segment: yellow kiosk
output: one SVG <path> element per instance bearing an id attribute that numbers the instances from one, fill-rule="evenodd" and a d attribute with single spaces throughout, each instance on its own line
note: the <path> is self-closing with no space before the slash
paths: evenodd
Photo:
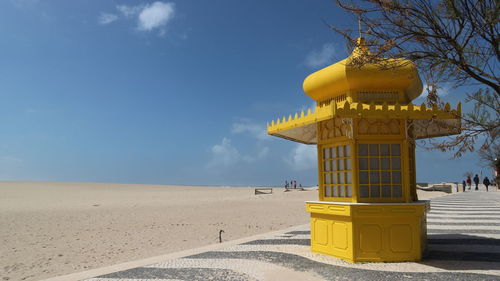
<path id="1" fill-rule="evenodd" d="M 353 60 L 359 59 L 369 51 L 361 37 L 357 46 L 349 57 L 312 74 L 305 79 L 303 87 L 307 95 L 317 101 L 315 110 L 276 120 L 268 124 L 268 134 L 302 143 L 317 145 L 318 156 L 319 200 L 306 202 L 306 210 L 311 213 L 311 251 L 334 256 L 352 262 L 388 262 L 420 260 L 426 247 L 426 213 L 429 208 L 427 202 L 419 201 L 416 194 L 415 153 L 414 140 L 460 133 L 461 104 L 452 110 L 448 104 L 442 109 L 414 105 L 410 102 L 422 93 L 422 84 L 415 65 L 410 61 L 402 59 L 387 59 L 392 66 L 388 68 L 377 64 L 352 65 Z"/>

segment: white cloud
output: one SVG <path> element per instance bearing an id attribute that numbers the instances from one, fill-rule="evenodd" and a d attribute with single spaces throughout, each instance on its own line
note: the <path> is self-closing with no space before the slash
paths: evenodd
<path id="1" fill-rule="evenodd" d="M 251 163 L 264 158 L 268 155 L 269 151 L 269 147 L 260 147 L 257 152 L 251 155 L 248 155 L 242 156 L 242 160 L 248 163 Z"/>
<path id="2" fill-rule="evenodd" d="M 335 47 L 333 43 L 326 43 L 319 49 L 311 51 L 306 57 L 304 62 L 306 66 L 313 68 L 324 66 L 332 62 L 332 59 L 335 53 Z"/>
<path id="3" fill-rule="evenodd" d="M 243 120 L 232 124 L 231 133 L 235 134 L 244 133 L 246 132 L 250 134 L 259 140 L 269 140 L 271 139 L 269 135 L 267 133 L 266 127 L 263 125 L 256 124 L 251 122 L 247 120 Z"/>
<path id="4" fill-rule="evenodd" d="M 442 98 L 446 96 L 451 92 L 452 88 L 449 84 L 443 84 L 438 87 L 437 92 L 438 96 Z M 417 99 L 426 99 L 428 94 L 427 87 L 428 89 L 428 86 L 426 82 L 423 86 L 423 90 L 421 94 Z"/>
<path id="5" fill-rule="evenodd" d="M 174 3 L 153 2 L 152 4 L 145 6 L 139 14 L 138 19 L 138 30 L 149 31 L 159 28 L 164 28 L 169 21 L 174 17 L 175 11 L 174 7 L 175 7 Z"/>
<path id="6" fill-rule="evenodd" d="M 316 169 L 317 165 L 317 151 L 316 146 L 313 145 L 297 144 L 290 153 L 289 158 L 285 159 L 285 162 L 290 165 L 293 169 L 298 171 L 312 169 Z"/>
<path id="7" fill-rule="evenodd" d="M 231 139 L 224 137 L 221 143 L 211 146 L 212 159 L 208 162 L 207 167 L 223 166 L 228 167 L 241 162 L 252 163 L 265 158 L 268 156 L 270 149 L 268 146 L 264 146 L 264 141 L 273 139 L 267 133 L 266 126 L 251 122 L 253 121 L 243 118 L 232 124 L 230 132 L 234 137 L 236 139 L 246 143 L 251 142 L 255 142 L 253 146 L 245 145 L 244 148 L 244 152 L 242 153 L 232 144 Z M 235 136 L 240 134 L 248 134 L 255 139 L 245 136 Z"/>
<path id="8" fill-rule="evenodd" d="M 119 14 L 107 13 L 101 13 L 99 19 L 99 24 L 109 24 L 121 18 L 137 21 L 137 30 L 142 31 L 149 31 L 158 30 L 160 35 L 164 35 L 166 31 L 166 26 L 173 18 L 175 14 L 175 4 L 171 2 L 165 2 L 157 1 L 151 4 L 144 4 L 133 6 L 121 5 L 115 6 Z"/>
<path id="9" fill-rule="evenodd" d="M 22 163 L 23 161 L 24 160 L 15 157 L 9 156 L 4 156 L 0 157 L 0 164 L 5 165 L 17 165 Z"/>
<path id="10" fill-rule="evenodd" d="M 117 20 L 118 18 L 119 17 L 115 14 L 105 13 L 101 13 L 98 19 L 99 24 L 100 24 L 104 25 L 109 24 Z"/>
<path id="11" fill-rule="evenodd" d="M 269 151 L 269 147 L 259 147 L 256 152 L 248 155 L 242 155 L 236 147 L 235 148 L 229 138 L 224 138 L 220 144 L 213 145 L 211 149 L 212 155 L 212 159 L 208 162 L 207 166 L 208 168 L 217 167 L 229 167 L 241 162 L 251 163 L 264 158 L 268 155 Z"/>
<path id="12" fill-rule="evenodd" d="M 222 166 L 227 167 L 236 164 L 242 158 L 239 152 L 236 148 L 231 145 L 231 140 L 227 138 L 223 138 L 221 144 L 217 144 L 211 147 L 212 155 L 212 160 L 208 163 L 207 167 Z"/>
<path id="13" fill-rule="evenodd" d="M 144 5 L 133 6 L 119 5 L 115 8 L 120 12 L 121 12 L 123 16 L 127 17 L 131 17 L 137 15 L 144 7 Z"/>
<path id="14" fill-rule="evenodd" d="M 260 159 L 264 158 L 268 155 L 269 151 L 269 146 L 268 148 L 267 146 L 262 148 L 258 151 L 257 156 L 257 158 Z"/>
<path id="15" fill-rule="evenodd" d="M 10 2 L 18 8 L 31 8 L 38 4 L 39 2 L 39 0 L 10 0 Z"/>

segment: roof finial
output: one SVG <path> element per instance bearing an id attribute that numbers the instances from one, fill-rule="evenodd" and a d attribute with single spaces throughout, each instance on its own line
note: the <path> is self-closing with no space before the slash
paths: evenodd
<path id="1" fill-rule="evenodd" d="M 362 38 L 361 27 L 361 20 L 359 16 L 358 19 L 358 26 L 359 38 Z"/>

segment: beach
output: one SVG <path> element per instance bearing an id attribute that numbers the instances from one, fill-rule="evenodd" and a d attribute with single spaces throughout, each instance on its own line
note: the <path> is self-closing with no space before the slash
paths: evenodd
<path id="1" fill-rule="evenodd" d="M 287 192 L 282 188 L 274 188 L 272 194 L 254 195 L 254 188 L 227 187 L 149 185 L 124 184 L 32 182 L 0 182 L 0 274 L 3 280 L 37 280 L 184 250 L 212 244 L 219 243 L 219 231 L 223 229 L 222 242 L 309 223 L 309 215 L 305 210 L 304 201 L 317 200 L 317 187 Z M 445 194 L 441 192 L 419 192 L 419 199 L 425 199 Z"/>

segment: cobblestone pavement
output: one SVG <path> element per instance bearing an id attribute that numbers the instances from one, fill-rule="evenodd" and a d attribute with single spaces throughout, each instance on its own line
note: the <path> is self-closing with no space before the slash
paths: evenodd
<path id="1" fill-rule="evenodd" d="M 476 192 L 472 191 L 431 199 L 431 211 L 428 215 L 428 254 L 424 261 L 417 263 L 373 263 L 353 264 L 331 257 L 310 252 L 310 234 L 308 224 L 302 230 L 285 232 L 262 239 L 181 258 L 168 260 L 159 263 L 117 272 L 89 279 L 85 281 L 165 280 L 277 280 L 269 276 L 270 272 L 291 272 L 299 275 L 310 276 L 312 280 L 492 280 L 500 280 L 500 192 Z M 292 280 L 307 280 L 300 278 Z"/>

